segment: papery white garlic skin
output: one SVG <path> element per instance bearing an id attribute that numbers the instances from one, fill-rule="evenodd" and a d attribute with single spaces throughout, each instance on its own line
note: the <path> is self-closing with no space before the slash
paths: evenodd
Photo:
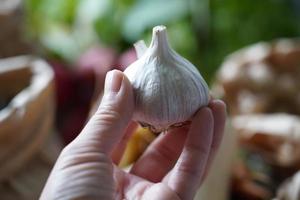
<path id="1" fill-rule="evenodd" d="M 140 58 L 129 66 L 124 72 L 129 79 L 133 87 L 135 96 L 135 110 L 133 119 L 149 126 L 156 132 L 164 131 L 176 124 L 185 122 L 190 119 L 197 110 L 202 107 L 208 105 L 209 99 L 209 90 L 206 83 L 194 65 L 178 54 L 169 46 L 167 38 L 166 27 L 162 26 L 157 26 L 153 28 L 153 34 L 150 46 Z"/>

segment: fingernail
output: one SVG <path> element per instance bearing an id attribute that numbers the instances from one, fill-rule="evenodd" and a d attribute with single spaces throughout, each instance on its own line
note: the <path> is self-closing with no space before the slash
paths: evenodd
<path id="1" fill-rule="evenodd" d="M 225 102 L 219 99 L 214 99 L 213 102 L 215 104 L 223 106 L 226 108 L 226 106 Z"/>
<path id="2" fill-rule="evenodd" d="M 104 93 L 118 93 L 121 87 L 123 79 L 124 78 L 122 73 L 120 71 L 116 70 L 111 70 L 113 71 L 109 71 L 106 76 L 105 81 Z"/>

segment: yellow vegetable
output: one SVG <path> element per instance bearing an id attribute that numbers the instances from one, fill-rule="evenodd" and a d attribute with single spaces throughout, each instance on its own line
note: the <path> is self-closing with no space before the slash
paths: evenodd
<path id="1" fill-rule="evenodd" d="M 154 140 L 156 136 L 150 130 L 146 128 L 138 127 L 132 135 L 128 142 L 123 156 L 119 164 L 120 167 L 126 167 L 135 162 L 143 153 L 150 143 Z"/>

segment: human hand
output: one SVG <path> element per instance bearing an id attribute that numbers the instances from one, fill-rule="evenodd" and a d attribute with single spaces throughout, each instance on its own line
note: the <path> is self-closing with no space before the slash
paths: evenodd
<path id="1" fill-rule="evenodd" d="M 106 77 L 104 95 L 99 108 L 76 139 L 63 149 L 50 175 L 42 193 L 40 199 L 44 200 L 85 199 L 103 199 L 107 200 L 114 199 L 148 199 L 179 200 L 192 199 L 204 178 L 207 171 L 221 142 L 225 121 L 225 104 L 218 100 L 212 100 L 208 106 L 199 110 L 195 115 L 190 125 L 174 129 L 160 135 L 150 145 L 128 173 L 117 167 L 118 162 L 130 135 L 130 130 L 125 131 L 132 118 L 134 102 L 131 84 L 122 72 L 114 70 L 108 73 Z"/>

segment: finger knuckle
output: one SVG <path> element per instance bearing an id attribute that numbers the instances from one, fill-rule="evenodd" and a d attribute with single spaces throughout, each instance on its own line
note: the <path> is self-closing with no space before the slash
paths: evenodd
<path id="1" fill-rule="evenodd" d="M 189 176 L 193 177 L 198 174 L 199 174 L 199 169 L 196 167 L 186 162 L 178 162 L 177 165 L 177 170 L 180 171 L 180 172 L 185 174 L 185 176 Z"/>
<path id="2" fill-rule="evenodd" d="M 121 117 L 120 113 L 114 110 L 112 106 L 108 105 L 107 105 L 100 108 L 99 109 L 95 115 L 95 119 L 97 122 L 98 123 L 102 125 L 110 125 L 121 119 Z"/>
<path id="3" fill-rule="evenodd" d="M 198 157 L 207 156 L 209 154 L 209 150 L 208 146 L 200 145 L 192 144 L 188 144 L 190 145 L 186 146 L 186 150 L 194 155 L 197 155 Z"/>

